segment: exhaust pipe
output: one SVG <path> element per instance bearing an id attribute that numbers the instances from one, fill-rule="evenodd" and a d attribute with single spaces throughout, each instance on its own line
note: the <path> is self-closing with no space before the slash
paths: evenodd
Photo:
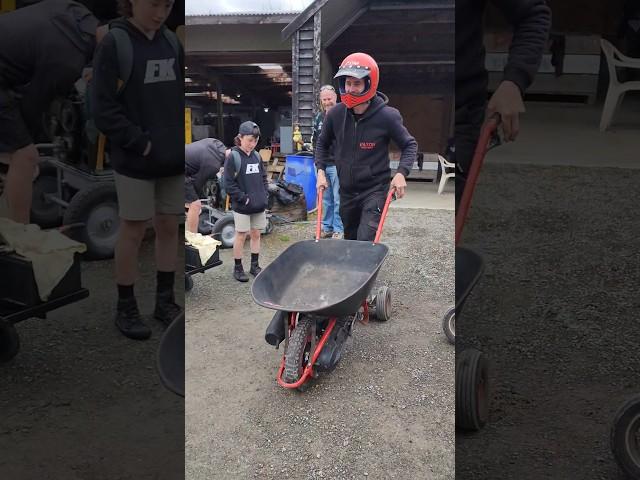
<path id="1" fill-rule="evenodd" d="M 272 345 L 277 348 L 282 341 L 284 340 L 285 336 L 285 322 L 287 318 L 288 313 L 283 311 L 277 311 L 274 315 L 266 330 L 265 335 L 265 339 L 268 344 Z"/>

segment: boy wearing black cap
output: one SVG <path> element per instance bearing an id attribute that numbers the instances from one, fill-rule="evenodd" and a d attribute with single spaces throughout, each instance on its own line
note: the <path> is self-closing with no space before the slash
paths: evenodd
<path id="1" fill-rule="evenodd" d="M 260 156 L 255 150 L 260 134 L 259 126 L 250 120 L 240 125 L 239 132 L 235 139 L 235 146 L 226 160 L 224 170 L 224 181 L 226 190 L 230 197 L 234 216 L 236 235 L 233 248 L 234 260 L 234 278 L 241 282 L 246 282 L 250 279 L 243 269 L 242 260 L 243 248 L 248 233 L 250 237 L 251 261 L 250 274 L 256 276 L 261 270 L 258 259 L 259 258 L 261 233 L 266 227 L 266 212 L 268 197 L 268 186 L 267 175 Z M 240 169 L 236 169 L 236 159 L 239 155 Z"/>

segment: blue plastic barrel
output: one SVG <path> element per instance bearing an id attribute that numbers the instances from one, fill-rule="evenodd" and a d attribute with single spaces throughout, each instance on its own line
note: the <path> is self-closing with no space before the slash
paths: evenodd
<path id="1" fill-rule="evenodd" d="M 316 209 L 316 197 L 317 193 L 316 186 L 316 174 L 314 164 L 314 159 L 312 156 L 292 155 L 286 156 L 285 181 L 302 186 L 304 192 L 308 213 Z"/>

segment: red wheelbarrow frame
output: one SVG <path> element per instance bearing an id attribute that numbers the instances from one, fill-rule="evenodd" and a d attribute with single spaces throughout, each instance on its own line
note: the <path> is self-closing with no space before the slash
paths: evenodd
<path id="1" fill-rule="evenodd" d="M 280 367 L 277 376 L 277 381 L 280 386 L 290 389 L 296 389 L 300 387 L 311 378 L 315 376 L 314 366 L 327 340 L 331 334 L 335 326 L 337 319 L 336 317 L 330 317 L 328 326 L 315 346 L 316 339 L 312 337 L 311 349 L 313 353 L 310 357 L 308 364 L 303 367 L 303 372 L 299 379 L 293 383 L 288 383 L 284 381 L 282 377 L 285 366 L 285 358 L 288 346 L 288 340 L 297 323 L 298 316 L 298 312 L 289 312 L 288 321 L 288 329 L 285 343 L 285 347 Z M 379 224 L 377 229 L 375 238 L 373 243 L 378 243 L 380 239 L 390 204 L 394 197 L 396 188 L 392 187 L 387 195 Z M 318 189 L 317 208 L 316 234 L 315 239 L 316 243 L 320 240 L 322 211 L 322 197 L 324 188 Z M 369 322 L 369 312 L 367 300 L 365 299 L 362 304 L 363 310 L 363 317 L 360 321 L 365 324 Z"/>

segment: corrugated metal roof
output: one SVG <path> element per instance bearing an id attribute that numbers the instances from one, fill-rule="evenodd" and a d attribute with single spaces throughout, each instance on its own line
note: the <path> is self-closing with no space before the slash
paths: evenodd
<path id="1" fill-rule="evenodd" d="M 287 14 L 298 14 L 304 10 L 313 0 L 255 0 L 247 3 L 247 5 L 239 5 L 237 0 L 187 0 L 185 4 L 185 16 L 220 16 L 243 15 Z"/>

